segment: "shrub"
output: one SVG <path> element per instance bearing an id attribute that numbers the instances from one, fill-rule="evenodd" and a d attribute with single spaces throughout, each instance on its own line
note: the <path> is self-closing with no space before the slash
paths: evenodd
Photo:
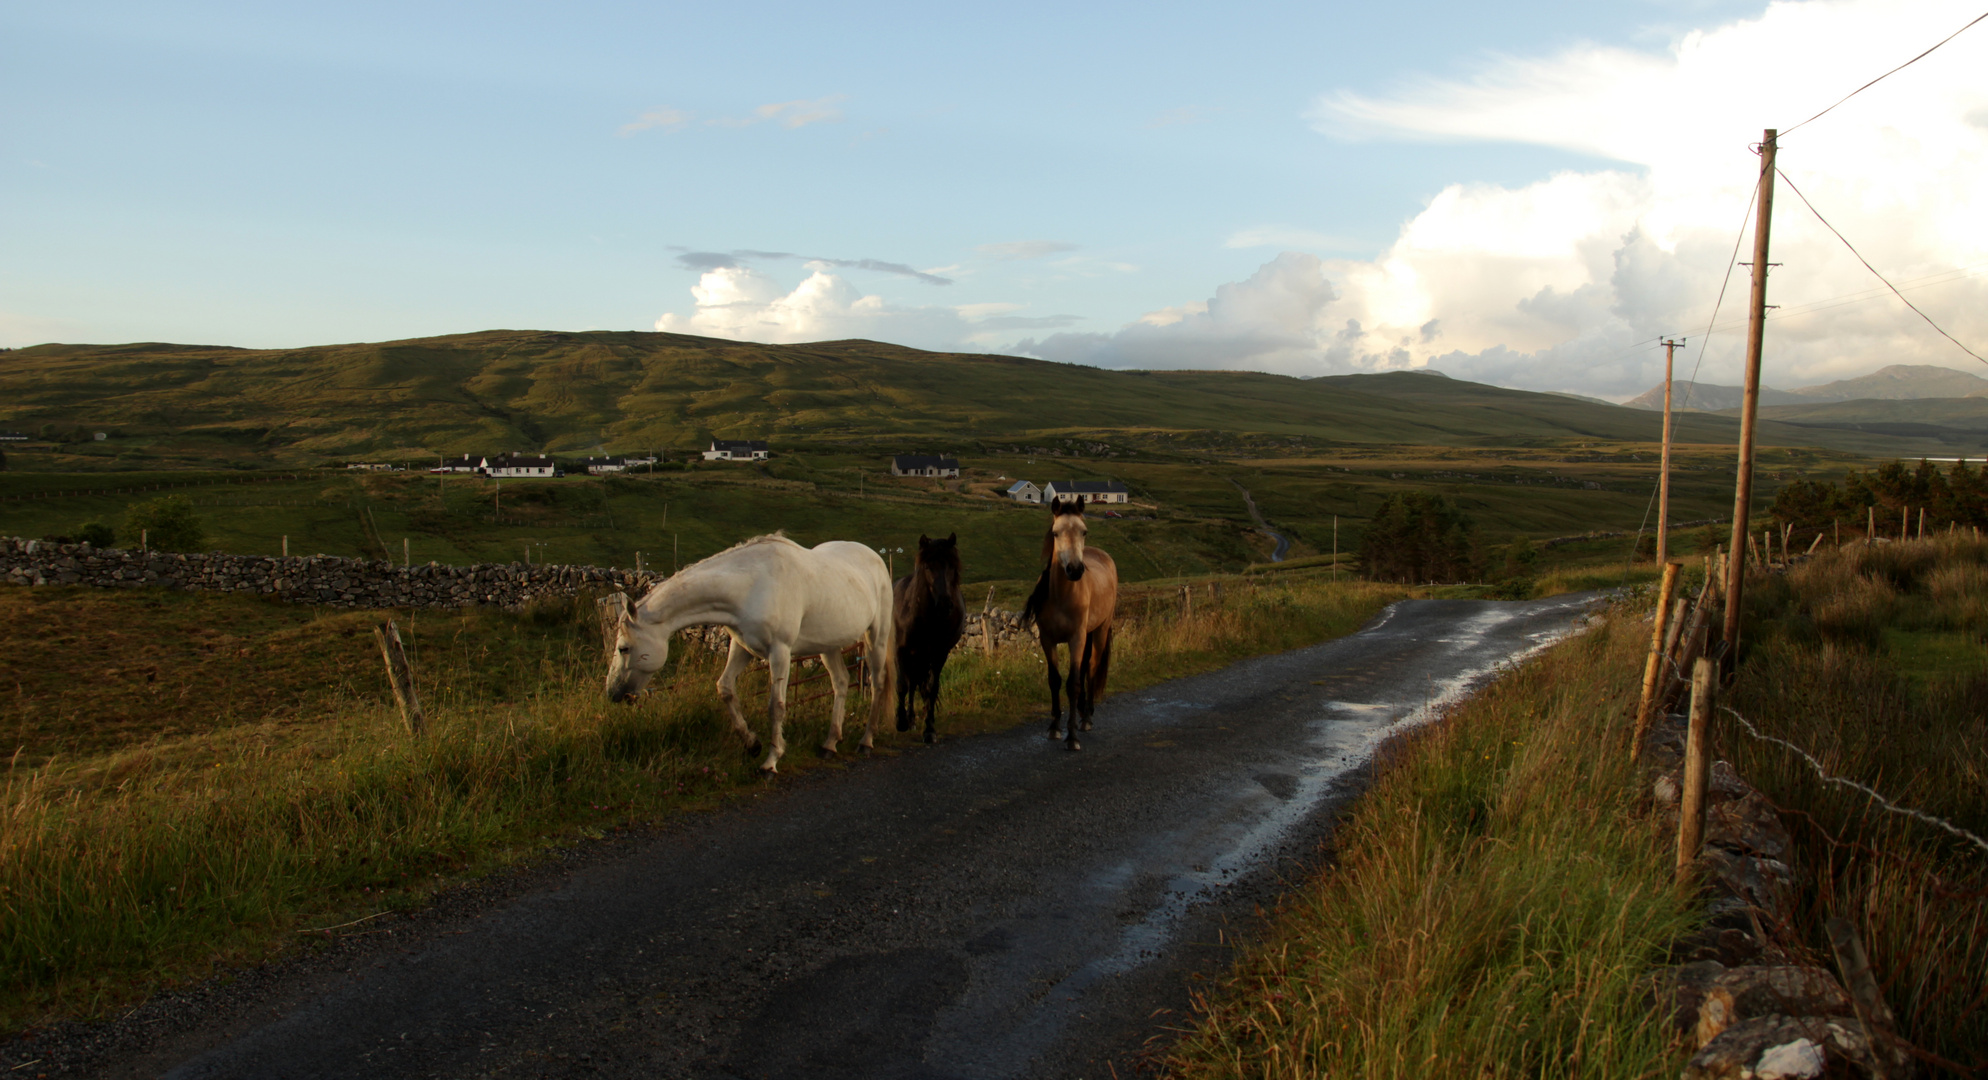
<path id="1" fill-rule="evenodd" d="M 77 540 L 99 548 L 113 546 L 116 540 L 115 531 L 108 525 L 99 521 L 90 521 L 79 526 L 76 532 Z"/>
<path id="2" fill-rule="evenodd" d="M 186 552 L 199 550 L 205 542 L 204 526 L 195 513 L 191 500 L 184 496 L 170 495 L 132 505 L 126 512 L 126 536 L 134 538 L 142 538 L 149 548 L 163 551 Z"/>
<path id="3" fill-rule="evenodd" d="M 1408 582 L 1461 581 L 1473 576 L 1471 553 L 1475 523 L 1444 495 L 1425 492 L 1405 492 L 1389 496 L 1377 510 L 1363 537 L 1360 555 L 1364 575 L 1375 580 Z"/>

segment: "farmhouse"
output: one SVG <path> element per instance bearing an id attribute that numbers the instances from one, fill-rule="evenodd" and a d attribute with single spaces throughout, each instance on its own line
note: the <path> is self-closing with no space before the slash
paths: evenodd
<path id="1" fill-rule="evenodd" d="M 757 440 L 721 440 L 713 439 L 710 448 L 701 455 L 705 461 L 749 461 L 765 460 L 769 455 L 766 441 Z"/>
<path id="2" fill-rule="evenodd" d="M 1005 494 L 1011 499 L 1019 503 L 1038 504 L 1042 502 L 1043 494 L 1041 489 L 1029 481 L 1023 480 L 1018 480 L 1006 490 Z"/>
<path id="3" fill-rule="evenodd" d="M 555 473 L 555 466 L 552 458 L 544 456 L 510 454 L 483 459 L 481 469 L 487 476 L 502 478 L 523 477 L 552 477 Z"/>
<path id="4" fill-rule="evenodd" d="M 9 431 L 0 431 L 0 442 L 18 442 L 27 441 L 30 437 L 26 434 L 21 432 L 8 430 Z"/>
<path id="5" fill-rule="evenodd" d="M 583 463 L 584 471 L 591 475 L 603 475 L 624 472 L 631 462 L 622 457 L 604 456 L 586 458 Z"/>
<path id="6" fill-rule="evenodd" d="M 891 472 L 893 476 L 945 477 L 957 478 L 961 472 L 959 463 L 956 458 L 920 455 L 897 455 L 892 458 Z"/>
<path id="7" fill-rule="evenodd" d="M 466 454 L 457 458 L 440 461 L 438 466 L 429 471 L 436 473 L 474 473 L 481 469 L 485 459 L 483 455 Z"/>
<path id="8" fill-rule="evenodd" d="M 1053 481 L 1043 487 L 1041 497 L 1048 499 L 1078 497 L 1089 503 L 1125 503 L 1129 501 L 1129 492 L 1122 483 L 1114 480 L 1093 480 L 1089 481 Z"/>

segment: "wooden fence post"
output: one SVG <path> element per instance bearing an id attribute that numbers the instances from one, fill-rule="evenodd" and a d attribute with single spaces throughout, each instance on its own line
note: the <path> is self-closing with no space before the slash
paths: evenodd
<path id="1" fill-rule="evenodd" d="M 1185 618 L 1191 615 L 1192 605 L 1192 589 L 1191 585 L 1184 585 L 1181 592 L 1182 600 L 1182 617 Z"/>
<path id="2" fill-rule="evenodd" d="M 376 626 L 373 631 L 381 646 L 389 680 L 404 720 L 411 734 L 420 735 L 425 727 L 425 720 L 419 704 L 412 678 L 411 671 L 396 624 L 391 619 L 382 626 Z"/>
<path id="3" fill-rule="evenodd" d="M 996 586 L 990 585 L 983 609 L 982 628 L 983 653 L 985 657 L 991 658 L 994 650 L 994 639 L 991 616 L 991 605 Z"/>
<path id="4" fill-rule="evenodd" d="M 1653 705 L 1662 666 L 1672 600 L 1682 564 L 1676 561 L 1667 561 L 1664 566 L 1657 605 L 1653 615 L 1653 630 L 1651 644 L 1643 677 L 1638 709 L 1632 734 L 1631 761 L 1639 760 L 1643 741 L 1652 719 Z"/>
<path id="5" fill-rule="evenodd" d="M 1686 750 L 1681 779 L 1680 817 L 1676 869 L 1678 880 L 1684 881 L 1703 843 L 1706 810 L 1705 797 L 1709 779 L 1709 722 L 1716 695 L 1715 666 L 1710 659 L 1699 657 L 1694 664 Z"/>
<path id="6" fill-rule="evenodd" d="M 601 598 L 596 602 L 603 638 L 603 656 L 611 659 L 615 651 L 620 625 L 628 612 L 629 598 L 625 592 L 617 591 Z"/>

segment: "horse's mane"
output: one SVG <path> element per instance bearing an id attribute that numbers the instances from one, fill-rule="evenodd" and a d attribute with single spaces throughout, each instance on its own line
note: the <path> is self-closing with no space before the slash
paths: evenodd
<path id="1" fill-rule="evenodd" d="M 1021 626 L 1025 628 L 1034 623 L 1047 599 L 1049 588 L 1051 566 L 1045 565 L 1033 590 L 1024 605 L 1020 621 Z"/>

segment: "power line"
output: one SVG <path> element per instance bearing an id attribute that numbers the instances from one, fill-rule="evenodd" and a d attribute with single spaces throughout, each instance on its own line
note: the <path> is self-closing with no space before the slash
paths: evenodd
<path id="1" fill-rule="evenodd" d="M 1858 94 L 1900 70 L 1922 59 L 1974 25 L 1988 18 L 1988 12 L 1984 12 L 1942 40 L 1911 59 L 1875 78 L 1813 116 L 1781 132 L 1779 138 L 1784 140 L 1787 135 L 1826 114 Z"/>
<path id="2" fill-rule="evenodd" d="M 1895 295 L 1939 333 L 1978 361 L 1988 365 L 1988 359 L 1976 353 L 1951 335 L 1911 302 L 1861 255 L 1849 241 L 1831 224 L 1820 213 L 1783 172 L 1777 168 L 1776 172 L 1818 220 L 1848 248 L 1855 257 Z"/>
<path id="3" fill-rule="evenodd" d="M 1716 325 L 1717 316 L 1728 288 L 1732 271 L 1737 265 L 1737 255 L 1746 234 L 1748 221 L 1751 217 L 1754 205 L 1758 198 L 1760 184 L 1755 184 L 1744 212 L 1741 225 L 1736 235 L 1733 251 L 1729 257 L 1727 270 L 1705 332 L 1701 337 L 1701 344 L 1685 394 L 1685 400 L 1676 407 L 1680 410 L 1688 407 L 1690 398 L 1695 390 L 1697 376 L 1711 336 Z"/>

